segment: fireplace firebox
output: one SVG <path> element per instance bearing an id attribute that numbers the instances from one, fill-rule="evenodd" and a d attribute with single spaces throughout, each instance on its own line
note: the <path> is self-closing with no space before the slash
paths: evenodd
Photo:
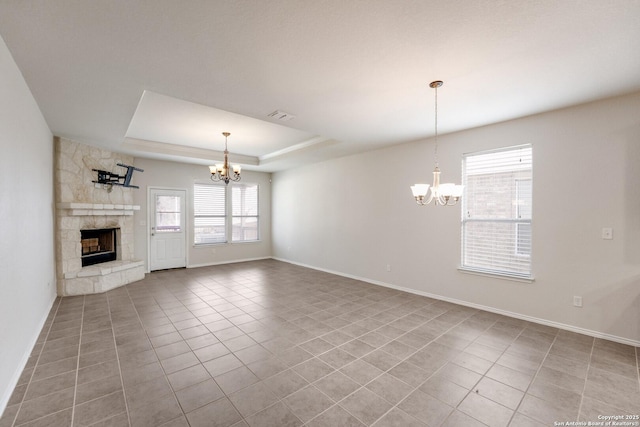
<path id="1" fill-rule="evenodd" d="M 83 267 L 115 260 L 117 259 L 117 236 L 118 228 L 109 228 L 107 229 L 97 229 L 81 230 L 81 240 L 82 252 L 81 259 Z"/>

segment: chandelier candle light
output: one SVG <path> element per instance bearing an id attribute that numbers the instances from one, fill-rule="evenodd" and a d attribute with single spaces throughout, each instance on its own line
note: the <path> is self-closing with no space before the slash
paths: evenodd
<path id="1" fill-rule="evenodd" d="M 435 205 L 451 206 L 455 205 L 459 201 L 462 194 L 463 186 L 450 183 L 440 184 L 440 172 L 438 160 L 438 121 L 437 98 L 437 89 L 443 85 L 443 81 L 432 81 L 429 86 L 435 90 L 435 168 L 433 172 L 433 183 L 431 187 L 430 197 L 426 198 L 430 188 L 429 184 L 415 184 L 410 188 L 417 203 L 422 206 L 429 204 L 433 201 Z"/>
<path id="2" fill-rule="evenodd" d="M 216 164 L 213 166 L 209 166 L 212 181 L 223 181 L 227 186 L 230 180 L 235 182 L 240 181 L 241 177 L 240 178 L 241 168 L 239 165 L 233 165 L 231 171 L 230 169 L 228 159 L 227 139 L 230 134 L 229 132 L 224 132 L 222 133 L 225 138 L 224 163 L 220 164 Z"/>

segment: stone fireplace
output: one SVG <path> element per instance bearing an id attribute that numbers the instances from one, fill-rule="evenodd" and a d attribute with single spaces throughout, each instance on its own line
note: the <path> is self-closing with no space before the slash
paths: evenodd
<path id="1" fill-rule="evenodd" d="M 140 207 L 132 204 L 133 197 L 132 192 L 141 190 L 116 186 L 110 187 L 92 183 L 96 178 L 94 169 L 124 172 L 116 163 L 133 164 L 133 157 L 110 152 L 62 138 L 56 138 L 55 144 L 56 230 L 56 262 L 58 295 L 79 295 L 104 292 L 134 281 L 141 280 L 145 274 L 143 261 L 134 259 L 133 224 L 133 213 Z"/>

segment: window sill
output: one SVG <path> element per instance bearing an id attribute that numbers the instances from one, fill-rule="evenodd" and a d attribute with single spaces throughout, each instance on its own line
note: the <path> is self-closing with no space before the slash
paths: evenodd
<path id="1" fill-rule="evenodd" d="M 497 278 L 498 279 L 512 281 L 524 283 L 531 283 L 535 281 L 535 279 L 533 276 L 529 277 L 518 276 L 516 275 L 493 273 L 482 271 L 460 266 L 457 270 L 462 273 L 487 277 Z"/>
<path id="2" fill-rule="evenodd" d="M 226 242 L 216 242 L 218 243 L 214 243 L 196 244 L 192 244 L 192 247 L 195 248 L 203 248 L 219 246 L 225 245 L 228 243 Z"/>
<path id="3" fill-rule="evenodd" d="M 197 244 L 192 244 L 192 247 L 197 248 L 203 248 L 219 246 L 228 245 L 243 244 L 260 243 L 263 241 L 259 240 L 253 240 L 251 241 L 240 241 L 228 242 L 230 241 L 222 242 L 211 243 Z"/>

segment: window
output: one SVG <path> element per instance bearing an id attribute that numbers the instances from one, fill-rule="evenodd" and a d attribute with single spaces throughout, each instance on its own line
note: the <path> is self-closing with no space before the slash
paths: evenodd
<path id="1" fill-rule="evenodd" d="M 232 242 L 238 242 L 255 241 L 259 239 L 258 215 L 258 185 L 254 184 L 242 184 L 232 186 Z"/>
<path id="2" fill-rule="evenodd" d="M 259 188 L 257 184 L 236 184 L 227 186 L 215 184 L 196 184 L 194 186 L 194 245 L 200 245 L 222 243 L 226 243 L 230 233 L 232 242 L 244 242 L 255 241 L 259 240 L 258 194 Z"/>
<path id="3" fill-rule="evenodd" d="M 463 181 L 465 192 L 463 199 L 462 238 L 462 269 L 521 278 L 531 278 L 532 169 L 532 149 L 529 144 L 492 151 L 468 154 L 463 157 Z"/>
<path id="4" fill-rule="evenodd" d="M 222 185 L 208 184 L 194 184 L 194 245 L 218 243 L 222 243 L 227 241 L 226 225 L 226 186 Z"/>
<path id="5" fill-rule="evenodd" d="M 156 197 L 156 206 L 155 210 L 156 214 L 155 224 L 155 231 L 159 233 L 166 232 L 181 232 L 181 219 L 180 196 L 158 195 Z"/>

